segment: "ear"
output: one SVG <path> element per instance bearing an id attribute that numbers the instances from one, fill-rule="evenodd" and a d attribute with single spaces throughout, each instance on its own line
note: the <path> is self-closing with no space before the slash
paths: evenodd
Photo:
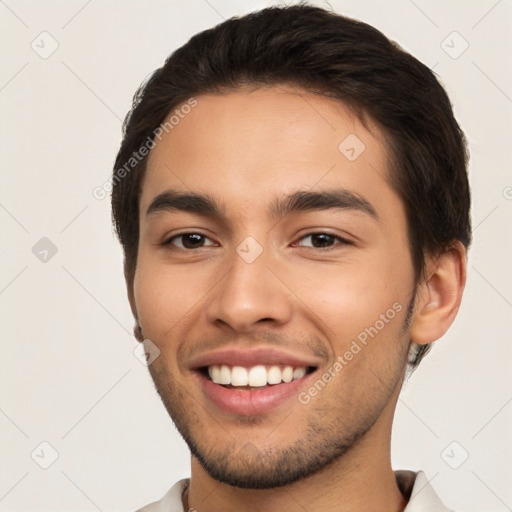
<path id="1" fill-rule="evenodd" d="M 466 268 L 467 262 L 466 249 L 460 241 L 455 241 L 447 251 L 434 258 L 427 258 L 426 266 L 427 270 L 425 278 L 418 286 L 416 297 L 416 305 L 411 326 L 410 336 L 413 343 L 423 345 L 435 341 L 444 335 L 453 322 L 459 309 L 466 280 Z"/>
<path id="2" fill-rule="evenodd" d="M 143 337 L 141 326 L 139 322 L 135 299 L 134 292 L 133 278 L 129 279 L 131 278 L 125 273 L 125 280 L 127 288 L 127 293 L 130 306 L 133 315 L 135 320 L 134 330 L 133 328 L 134 336 L 138 342 L 144 342 L 144 335 Z"/>

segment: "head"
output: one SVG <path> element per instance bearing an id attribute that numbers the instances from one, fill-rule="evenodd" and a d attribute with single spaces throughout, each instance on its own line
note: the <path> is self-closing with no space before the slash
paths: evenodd
<path id="1" fill-rule="evenodd" d="M 112 199 L 113 220 L 124 251 L 128 293 L 140 334 L 160 348 L 161 355 L 149 368 L 164 403 L 195 456 L 213 477 L 241 487 L 269 487 L 288 483 L 316 471 L 349 451 L 361 438 L 388 428 L 407 363 L 414 369 L 433 342 L 446 331 L 456 315 L 465 279 L 465 253 L 471 239 L 466 145 L 445 91 L 430 70 L 373 27 L 312 6 L 268 9 L 226 22 L 199 34 L 178 50 L 138 89 L 124 126 L 124 136 L 114 167 Z M 204 371 L 193 366 L 207 353 L 227 346 L 250 349 L 259 345 L 297 353 L 308 361 L 311 383 L 328 374 L 329 385 L 320 392 L 306 393 L 290 412 L 284 405 L 271 413 L 235 415 L 215 409 L 199 392 Z M 280 425 L 281 435 L 265 436 L 273 425 Z M 210 446 L 221 438 L 217 451 Z"/>

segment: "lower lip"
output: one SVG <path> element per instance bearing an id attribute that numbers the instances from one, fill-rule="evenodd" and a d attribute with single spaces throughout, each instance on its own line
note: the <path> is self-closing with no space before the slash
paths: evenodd
<path id="1" fill-rule="evenodd" d="M 308 378 L 311 377 L 312 373 L 300 379 L 295 380 L 288 383 L 284 383 L 268 386 L 259 390 L 238 390 L 224 387 L 213 382 L 200 373 L 200 379 L 202 387 L 205 393 L 212 402 L 221 409 L 229 413 L 233 413 L 239 415 L 249 416 L 261 414 L 269 411 L 275 408 L 293 396 L 297 396 L 300 389 Z"/>

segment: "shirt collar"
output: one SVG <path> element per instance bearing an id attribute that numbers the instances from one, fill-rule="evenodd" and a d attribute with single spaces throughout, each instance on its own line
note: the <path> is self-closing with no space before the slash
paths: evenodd
<path id="1" fill-rule="evenodd" d="M 423 471 L 414 472 L 406 470 L 399 470 L 394 472 L 398 486 L 403 495 L 409 500 L 403 512 L 453 512 L 443 504 L 432 486 L 426 475 Z"/>
<path id="2" fill-rule="evenodd" d="M 406 470 L 395 471 L 395 477 L 399 488 L 402 493 L 409 501 L 403 512 L 454 512 L 442 503 L 424 472 L 422 471 L 415 472 Z M 182 497 L 183 493 L 189 485 L 190 479 L 182 479 L 172 486 L 171 488 L 162 499 L 138 510 L 137 512 L 188 512 L 183 509 Z"/>

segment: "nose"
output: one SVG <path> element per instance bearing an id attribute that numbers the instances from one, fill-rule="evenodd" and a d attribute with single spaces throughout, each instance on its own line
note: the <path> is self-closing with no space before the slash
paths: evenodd
<path id="1" fill-rule="evenodd" d="M 206 308 L 207 318 L 209 322 L 225 327 L 229 326 L 232 330 L 245 333 L 255 329 L 258 324 L 267 329 L 270 325 L 279 326 L 285 324 L 290 320 L 292 313 L 291 293 L 279 275 L 279 270 L 276 265 L 272 265 L 272 260 L 269 249 L 262 252 L 257 258 L 252 261 L 241 252 L 233 251 L 229 261 L 230 269 L 213 290 Z"/>

